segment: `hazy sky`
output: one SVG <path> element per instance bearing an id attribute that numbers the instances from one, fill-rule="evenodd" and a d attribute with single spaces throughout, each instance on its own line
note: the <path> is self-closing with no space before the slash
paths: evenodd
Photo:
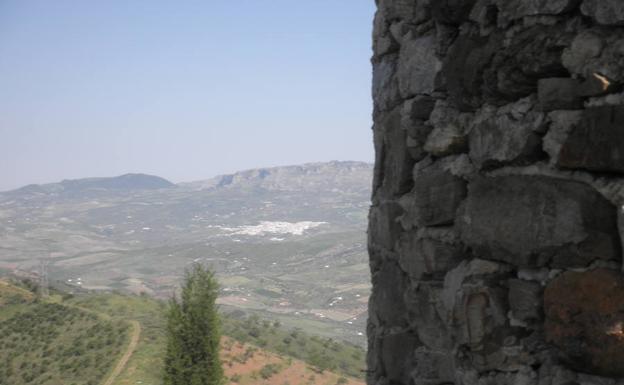
<path id="1" fill-rule="evenodd" d="M 66 0 L 0 0 L 0 191 L 26 184 L 52 182 L 67 178 L 116 175 L 131 172 L 153 173 L 176 181 L 194 180 L 247 168 L 339 159 L 372 161 L 370 81 L 370 38 L 374 6 L 374 0 L 176 0 L 108 0 L 104 1 Z"/>

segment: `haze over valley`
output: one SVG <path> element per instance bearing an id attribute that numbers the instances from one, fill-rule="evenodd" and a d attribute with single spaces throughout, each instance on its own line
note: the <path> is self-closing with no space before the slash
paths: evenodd
<path id="1" fill-rule="evenodd" d="M 0 269 L 7 273 L 36 277 L 42 263 L 47 266 L 50 282 L 70 290 L 118 290 L 167 298 L 173 293 L 186 267 L 195 262 L 206 264 L 216 269 L 221 286 L 219 302 L 225 311 L 242 311 L 280 320 L 286 326 L 306 328 L 309 332 L 343 339 L 363 346 L 367 304 L 370 281 L 366 250 L 366 219 L 369 205 L 372 165 L 360 162 L 330 162 L 250 170 L 196 182 L 175 184 L 156 176 L 132 174 L 111 178 L 90 178 L 43 185 L 32 185 L 0 194 Z"/>

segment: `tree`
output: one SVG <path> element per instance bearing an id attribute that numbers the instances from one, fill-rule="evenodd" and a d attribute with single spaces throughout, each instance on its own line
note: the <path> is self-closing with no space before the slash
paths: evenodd
<path id="1" fill-rule="evenodd" d="M 224 378 L 219 355 L 220 331 L 220 322 L 215 303 L 218 292 L 218 284 L 213 272 L 197 264 L 186 272 L 179 300 L 174 296 L 169 303 L 166 316 L 167 322 L 166 334 L 167 340 L 164 364 L 164 385 L 222 385 Z"/>

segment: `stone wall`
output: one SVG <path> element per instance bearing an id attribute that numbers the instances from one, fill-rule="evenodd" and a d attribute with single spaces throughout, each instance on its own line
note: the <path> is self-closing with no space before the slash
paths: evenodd
<path id="1" fill-rule="evenodd" d="M 624 11 L 623 0 L 379 0 L 374 25 L 373 89 L 376 166 L 369 230 L 369 244 L 373 291 L 370 301 L 368 373 L 369 385 L 503 384 L 516 385 L 615 385 L 624 375 L 624 287 L 621 240 L 624 197 Z"/>

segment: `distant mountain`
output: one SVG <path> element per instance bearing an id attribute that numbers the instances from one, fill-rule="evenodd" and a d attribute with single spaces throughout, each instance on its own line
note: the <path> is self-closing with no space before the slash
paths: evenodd
<path id="1" fill-rule="evenodd" d="M 34 184 L 3 193 L 15 196 L 16 195 L 41 194 L 58 194 L 67 195 L 82 194 L 91 191 L 113 190 L 122 191 L 128 191 L 151 190 L 174 187 L 176 185 L 161 177 L 144 174 L 126 174 L 121 176 L 111 177 L 88 178 L 69 180 L 64 180 L 58 183 L 54 183 L 38 185 Z"/>
<path id="2" fill-rule="evenodd" d="M 342 192 L 361 192 L 370 190 L 370 181 L 372 177 L 373 165 L 365 162 L 343 161 L 333 161 L 321 163 L 311 163 L 300 165 L 253 169 L 239 172 L 232 174 L 218 176 L 207 180 L 179 184 L 183 187 L 199 190 L 224 188 L 237 190 L 259 188 L 270 191 L 325 191 L 338 190 Z"/>
<path id="3" fill-rule="evenodd" d="M 188 264 L 199 262 L 208 264 L 216 270 L 223 289 L 219 301 L 219 305 L 279 319 L 282 324 L 297 327 L 305 319 L 306 329 L 327 337 L 344 339 L 363 346 L 370 278 L 366 242 L 366 226 L 372 186 L 372 165 L 360 162 L 329 162 L 243 171 L 203 181 L 175 185 L 159 177 L 133 174 L 112 178 L 88 178 L 43 185 L 32 185 L 0 195 L 0 272 L 27 273 L 39 271 L 40 259 L 48 258 L 49 281 L 62 281 L 72 287 L 88 289 L 112 289 L 138 293 L 145 292 L 168 299 Z"/>

